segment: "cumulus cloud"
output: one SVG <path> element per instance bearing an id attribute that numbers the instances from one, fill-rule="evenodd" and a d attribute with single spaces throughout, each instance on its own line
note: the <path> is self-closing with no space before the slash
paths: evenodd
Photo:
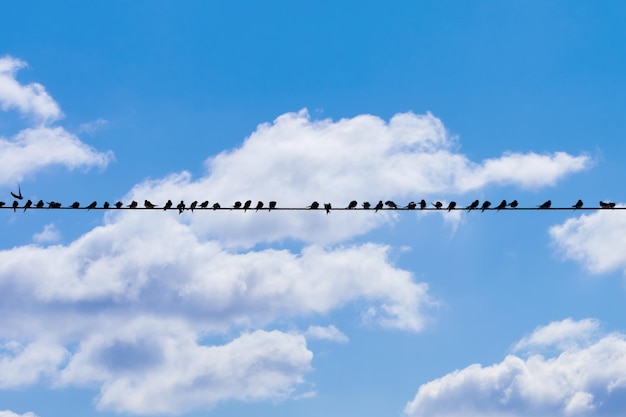
<path id="1" fill-rule="evenodd" d="M 57 242 L 61 237 L 60 233 L 56 226 L 52 223 L 53 224 L 48 224 L 44 226 L 44 229 L 40 232 L 33 235 L 33 240 L 37 243 L 43 244 Z"/>
<path id="2" fill-rule="evenodd" d="M 569 319 L 535 329 L 532 335 L 522 340 L 521 347 L 527 347 L 531 344 L 557 350 L 551 357 L 536 352 L 527 356 L 507 355 L 502 362 L 487 366 L 475 364 L 424 384 L 420 387 L 414 399 L 406 405 L 405 414 L 411 416 L 451 416 L 455 415 L 482 416 L 513 416 L 544 415 L 561 416 L 584 415 L 615 415 L 618 410 L 623 411 L 623 398 L 626 391 L 626 336 L 619 333 L 597 334 L 597 321 L 588 319 L 577 322 Z M 580 330 L 580 338 L 576 340 L 575 331 Z"/>
<path id="3" fill-rule="evenodd" d="M 626 243 L 626 211 L 618 210 L 600 210 L 591 214 L 586 214 L 575 218 L 571 218 L 559 225 L 553 226 L 550 230 L 550 234 L 554 242 L 565 257 L 579 262 L 588 270 L 593 273 L 604 273 L 616 270 L 622 270 L 626 272 L 626 253 L 622 250 Z M 615 207 L 624 207 L 622 204 Z"/>
<path id="4" fill-rule="evenodd" d="M 317 339 L 331 341 L 341 343 L 346 343 L 349 341 L 348 337 L 333 325 L 325 326 L 315 326 L 311 325 L 305 333 L 305 336 L 310 339 Z"/>
<path id="5" fill-rule="evenodd" d="M 66 356 L 66 350 L 61 346 L 43 342 L 34 342 L 24 346 L 14 341 L 5 344 L 0 352 L 0 388 L 12 388 L 35 383 L 43 376 L 49 375 L 53 375 Z"/>

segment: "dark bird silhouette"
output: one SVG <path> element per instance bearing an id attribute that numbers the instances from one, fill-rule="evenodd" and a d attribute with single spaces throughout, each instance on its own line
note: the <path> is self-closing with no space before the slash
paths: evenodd
<path id="1" fill-rule="evenodd" d="M 137 202 L 133 200 L 127 207 L 131 209 L 133 209 L 137 208 L 138 204 Z"/>
<path id="2" fill-rule="evenodd" d="M 70 206 L 73 209 L 78 209 L 80 207 L 80 203 L 76 201 Z"/>
<path id="3" fill-rule="evenodd" d="M 474 200 L 470 205 L 465 208 L 469 211 L 470 211 L 477 208 L 479 204 L 479 200 Z"/>
<path id="4" fill-rule="evenodd" d="M 482 204 L 481 208 L 481 212 L 483 212 L 490 207 L 491 203 L 492 202 L 486 201 Z"/>
<path id="5" fill-rule="evenodd" d="M 258 201 L 257 205 L 256 206 L 256 210 L 254 211 L 258 211 L 258 210 L 263 208 L 264 204 L 262 201 Z"/>
<path id="6" fill-rule="evenodd" d="M 502 200 L 500 204 L 494 208 L 498 211 L 507 207 L 507 203 L 506 200 Z"/>
<path id="7" fill-rule="evenodd" d="M 233 208 L 236 209 L 240 209 L 242 207 L 242 203 L 240 201 L 236 201 L 234 204 Z"/>
<path id="8" fill-rule="evenodd" d="M 437 202 L 431 204 L 437 209 L 441 209 L 443 205 L 444 204 L 439 201 L 435 201 Z"/>
<path id="9" fill-rule="evenodd" d="M 270 201 L 269 204 L 269 211 L 271 211 L 271 210 L 276 208 L 276 203 L 277 205 L 276 201 Z"/>
<path id="10" fill-rule="evenodd" d="M 13 211 L 16 212 L 16 208 L 17 208 L 19 204 L 17 200 L 14 200 L 12 204 Z"/>
<path id="11" fill-rule="evenodd" d="M 385 202 L 385 206 L 386 204 L 389 208 L 393 209 L 397 209 L 397 207 L 396 203 L 390 200 L 389 200 Z"/>
<path id="12" fill-rule="evenodd" d="M 103 205 L 104 210 L 105 209 L 109 209 L 110 205 L 108 201 L 105 201 Z"/>
<path id="13" fill-rule="evenodd" d="M 4 201 L 0 201 L 0 208 L 5 206 L 6 203 Z"/>
<path id="14" fill-rule="evenodd" d="M 29 199 L 24 205 L 23 210 L 24 212 L 29 208 L 32 206 L 32 201 Z"/>
<path id="15" fill-rule="evenodd" d="M 197 201 L 193 201 L 190 205 L 190 210 L 193 212 L 195 208 L 196 208 L 198 203 Z"/>
<path id="16" fill-rule="evenodd" d="M 420 209 L 422 210 L 426 208 L 427 204 L 425 200 L 423 198 L 420 202 Z"/>
<path id="17" fill-rule="evenodd" d="M 310 209 L 318 209 L 319 207 L 319 203 L 316 201 L 315 201 L 309 206 L 307 207 Z"/>
<path id="18" fill-rule="evenodd" d="M 363 209 L 367 210 L 370 209 L 371 205 L 370 203 L 366 201 L 367 202 L 363 202 L 362 205 Z"/>
<path id="19" fill-rule="evenodd" d="M 144 208 L 151 209 L 153 209 L 157 206 L 156 205 L 152 203 L 148 200 L 146 200 L 148 199 L 144 200 Z"/>
<path id="20" fill-rule="evenodd" d="M 326 211 L 326 214 L 329 214 L 331 209 L 332 209 L 331 203 L 326 203 L 325 202 L 324 207 Z"/>
<path id="21" fill-rule="evenodd" d="M 252 203 L 252 201 L 251 200 L 247 200 L 244 204 L 243 206 L 244 210 L 244 212 L 248 209 L 249 209 Z"/>
<path id="22" fill-rule="evenodd" d="M 377 210 L 383 209 L 384 206 L 382 200 L 380 200 L 378 204 L 375 207 L 375 212 L 379 211 Z"/>
<path id="23" fill-rule="evenodd" d="M 205 201 L 201 203 L 200 206 L 202 209 L 206 209 L 208 207 L 209 203 L 209 201 Z"/>
<path id="24" fill-rule="evenodd" d="M 518 202 L 517 200 L 513 200 L 510 204 L 509 202 L 509 207 L 513 208 L 517 208 L 518 206 Z"/>
<path id="25" fill-rule="evenodd" d="M 583 207 L 583 202 L 580 198 L 576 203 L 576 204 L 572 206 L 575 209 L 579 209 Z"/>
<path id="26" fill-rule="evenodd" d="M 122 208 L 123 204 L 121 201 L 118 201 L 115 203 L 115 207 L 118 209 Z"/>
<path id="27" fill-rule="evenodd" d="M 220 204 L 216 202 L 217 203 L 212 204 L 214 205 L 212 206 L 213 210 L 216 210 L 221 208 Z"/>
<path id="28" fill-rule="evenodd" d="M 416 209 L 417 205 L 415 202 L 411 201 L 406 207 L 408 209 L 412 210 Z"/>
<path id="29" fill-rule="evenodd" d="M 96 208 L 97 204 L 96 200 L 95 202 L 94 200 L 92 203 L 87 206 L 87 210 L 90 210 Z"/>
<path id="30" fill-rule="evenodd" d="M 551 206 L 551 200 L 548 200 L 539 206 L 537 207 L 540 209 L 549 209 Z"/>
<path id="31" fill-rule="evenodd" d="M 44 207 L 44 202 L 43 200 L 39 200 L 36 205 L 35 207 L 39 209 Z"/>
<path id="32" fill-rule="evenodd" d="M 164 206 L 163 210 L 166 210 L 171 208 L 173 204 L 171 200 L 168 200 Z"/>
<path id="33" fill-rule="evenodd" d="M 177 208 L 179 212 L 180 215 L 185 209 L 185 204 L 183 200 L 182 199 L 178 205 L 177 204 Z"/>
<path id="34" fill-rule="evenodd" d="M 59 208 L 61 207 L 61 203 L 56 202 L 52 201 L 50 202 L 48 202 L 48 209 L 53 208 Z"/>
<path id="35" fill-rule="evenodd" d="M 23 198 L 19 184 L 18 185 L 18 194 L 11 192 L 10 193 L 15 199 L 22 200 Z"/>
<path id="36" fill-rule="evenodd" d="M 451 201 L 448 206 L 447 209 L 449 213 L 450 211 L 455 209 L 456 207 L 456 203 L 455 201 Z"/>
<path id="37" fill-rule="evenodd" d="M 356 200 L 352 200 L 347 207 L 347 209 L 353 209 L 357 207 L 358 202 Z"/>
<path id="38" fill-rule="evenodd" d="M 600 201 L 600 207 L 606 209 L 610 209 L 614 208 L 616 204 L 613 202 L 608 202 Z"/>

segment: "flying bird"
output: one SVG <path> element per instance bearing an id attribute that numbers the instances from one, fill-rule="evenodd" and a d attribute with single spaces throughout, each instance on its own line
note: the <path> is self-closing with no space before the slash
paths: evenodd
<path id="1" fill-rule="evenodd" d="M 367 210 L 370 209 L 371 205 L 370 203 L 366 201 L 367 202 L 363 202 L 362 205 L 363 209 Z"/>
<path id="2" fill-rule="evenodd" d="M 326 211 L 326 214 L 329 214 L 331 209 L 332 209 L 331 203 L 324 203 L 324 207 Z"/>
<path id="3" fill-rule="evenodd" d="M 234 204 L 233 208 L 236 209 L 240 209 L 242 207 L 242 203 L 240 201 L 236 201 Z"/>
<path id="4" fill-rule="evenodd" d="M 78 209 L 80 207 L 80 203 L 76 201 L 70 206 L 73 209 Z"/>
<path id="5" fill-rule="evenodd" d="M 87 206 L 87 210 L 90 210 L 96 208 L 97 204 L 96 200 L 95 202 L 94 200 L 92 203 Z"/>
<path id="6" fill-rule="evenodd" d="M 490 207 L 491 203 L 492 202 L 486 201 L 482 204 L 481 208 L 481 212 L 483 212 Z"/>
<path id="7" fill-rule="evenodd" d="M 16 212 L 16 208 L 17 208 L 19 204 L 17 200 L 14 200 L 12 204 L 13 211 Z"/>
<path id="8" fill-rule="evenodd" d="M 151 209 L 153 209 L 157 206 L 156 205 L 152 203 L 148 200 L 146 200 L 148 199 L 144 200 L 144 208 Z"/>
<path id="9" fill-rule="evenodd" d="M 309 206 L 307 207 L 310 209 L 318 209 L 319 207 L 319 203 L 316 201 L 315 201 Z"/>
<path id="10" fill-rule="evenodd" d="M 221 208 L 220 204 L 216 202 L 217 203 L 212 204 L 214 205 L 212 206 L 213 210 L 216 210 Z"/>
<path id="11" fill-rule="evenodd" d="M 252 201 L 251 200 L 247 200 L 244 204 L 243 206 L 244 212 L 248 209 L 249 209 L 252 203 Z"/>
<path id="12" fill-rule="evenodd" d="M 183 200 L 182 199 L 178 205 L 177 206 L 178 211 L 179 209 L 179 214 L 181 214 L 185 209 L 185 204 Z"/>
<path id="13" fill-rule="evenodd" d="M 576 204 L 572 206 L 575 209 L 579 209 L 583 207 L 583 202 L 580 198 L 576 203 Z"/>
<path id="14" fill-rule="evenodd" d="M 396 203 L 390 200 L 389 200 L 385 202 L 385 206 L 386 204 L 389 208 L 393 209 L 397 209 L 397 207 Z"/>
<path id="15" fill-rule="evenodd" d="M 15 199 L 22 200 L 23 198 L 19 184 L 18 185 L 18 194 L 11 192 L 10 193 Z"/>
<path id="16" fill-rule="evenodd" d="M 513 200 L 510 204 L 509 202 L 509 207 L 513 208 L 517 208 L 518 206 L 518 202 L 517 200 Z"/>
<path id="17" fill-rule="evenodd" d="M 24 205 L 23 209 L 25 209 L 22 211 L 26 212 L 25 211 L 32 206 L 32 201 L 29 199 Z"/>
<path id="18" fill-rule="evenodd" d="M 118 209 L 122 208 L 123 204 L 121 201 L 118 201 L 115 203 L 115 207 Z"/>
<path id="19" fill-rule="evenodd" d="M 110 205 L 108 201 L 105 201 L 103 205 L 104 210 L 105 209 L 109 209 Z"/>
<path id="20" fill-rule="evenodd" d="M 277 205 L 276 201 L 270 201 L 269 204 L 269 211 L 271 211 L 271 210 L 276 208 L 276 203 Z"/>
<path id="21" fill-rule="evenodd" d="M 537 207 L 540 209 L 549 209 L 551 206 L 551 200 L 548 200 L 539 206 Z"/>
<path id="22" fill-rule="evenodd" d="M 406 207 L 408 209 L 412 210 L 416 209 L 417 205 L 415 202 L 411 201 Z"/>
<path id="23" fill-rule="evenodd" d="M 435 201 L 437 202 L 431 204 L 437 209 L 441 209 L 443 205 L 444 204 L 439 201 Z"/>
<path id="24" fill-rule="evenodd" d="M 347 209 L 353 209 L 357 207 L 358 202 L 356 200 L 352 200 L 347 207 Z"/>
<path id="25" fill-rule="evenodd" d="M 190 210 L 193 212 L 196 207 L 198 203 L 197 201 L 193 201 L 190 205 Z"/>
<path id="26" fill-rule="evenodd" d="M 426 208 L 427 204 L 425 200 L 423 198 L 420 202 L 420 209 L 422 210 Z"/>
<path id="27" fill-rule="evenodd" d="M 503 199 L 499 205 L 494 208 L 498 211 L 507 207 L 507 203 L 506 200 Z"/>
<path id="28" fill-rule="evenodd" d="M 206 209 L 208 207 L 209 203 L 209 201 L 205 201 L 201 203 L 200 206 L 202 209 Z"/>
<path id="29" fill-rule="evenodd" d="M 35 207 L 39 209 L 44 207 L 44 202 L 43 200 L 39 200 L 36 205 Z"/>
<path id="30" fill-rule="evenodd" d="M 133 200 L 127 207 L 131 209 L 133 209 L 137 208 L 138 204 L 137 202 Z"/>
<path id="31" fill-rule="evenodd" d="M 479 204 L 479 200 L 474 200 L 470 205 L 465 208 L 469 211 L 470 211 L 477 208 Z"/>
<path id="32" fill-rule="evenodd" d="M 171 208 L 173 204 L 171 200 L 168 200 L 164 206 L 163 210 L 166 210 Z"/>
<path id="33" fill-rule="evenodd" d="M 254 211 L 258 211 L 258 210 L 263 208 L 264 204 L 262 201 L 258 201 L 258 202 L 255 208 L 257 209 Z"/>
<path id="34" fill-rule="evenodd" d="M 448 205 L 447 210 L 449 213 L 452 209 L 453 211 L 456 207 L 456 203 L 455 201 L 451 201 Z"/>
<path id="35" fill-rule="evenodd" d="M 378 204 L 375 207 L 375 212 L 376 212 L 381 209 L 383 209 L 383 205 L 384 207 L 382 200 L 380 200 Z"/>

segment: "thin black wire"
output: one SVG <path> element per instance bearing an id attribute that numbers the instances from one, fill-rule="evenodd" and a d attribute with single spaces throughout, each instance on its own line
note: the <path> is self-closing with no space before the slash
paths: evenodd
<path id="1" fill-rule="evenodd" d="M 462 207 L 449 209 L 443 207 L 439 209 L 434 207 L 418 208 L 411 209 L 406 207 L 373 209 L 337 207 L 327 209 L 320 207 L 316 209 L 312 209 L 307 207 L 277 207 L 273 208 L 265 207 L 257 209 L 253 207 L 248 209 L 228 207 L 221 207 L 217 208 L 209 207 L 203 208 L 198 206 L 192 210 L 188 207 L 181 209 L 184 211 L 247 211 L 251 212 L 262 211 L 349 211 L 366 211 L 370 212 L 379 211 L 408 211 L 412 212 L 427 211 L 437 211 L 441 212 L 458 211 L 476 212 L 489 211 L 526 211 L 530 210 L 537 211 L 547 211 L 566 210 L 570 211 L 619 210 L 626 210 L 626 206 L 616 206 L 611 208 L 597 207 L 583 207 L 579 208 L 565 207 L 552 207 L 548 208 L 530 207 L 504 208 L 500 209 L 494 208 L 477 208 L 471 209 Z M 29 211 L 34 210 L 71 210 L 98 211 L 105 210 L 109 211 L 128 210 L 144 210 L 181 211 L 174 206 L 167 209 L 160 207 L 149 208 L 143 207 L 107 207 L 109 208 L 99 207 L 92 208 L 84 207 L 37 207 L 33 206 L 26 208 L 22 206 L 13 207 L 4 205 L 0 209 Z"/>

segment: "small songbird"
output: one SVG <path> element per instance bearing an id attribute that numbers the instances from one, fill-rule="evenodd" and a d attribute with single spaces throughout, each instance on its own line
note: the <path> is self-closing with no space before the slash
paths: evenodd
<path id="1" fill-rule="evenodd" d="M 181 214 L 185 209 L 185 204 L 183 200 L 182 199 L 178 205 L 177 206 L 178 211 L 179 209 L 179 214 Z"/>
<path id="2" fill-rule="evenodd" d="M 456 202 L 455 201 L 451 201 L 448 205 L 447 210 L 449 213 L 451 210 L 455 210 L 456 206 Z"/>
<path id="3" fill-rule="evenodd" d="M 427 204 L 425 200 L 423 199 L 422 199 L 419 204 L 420 204 L 420 209 L 422 210 L 426 208 Z"/>
<path id="4" fill-rule="evenodd" d="M 479 204 L 479 200 L 474 200 L 470 205 L 465 208 L 469 211 L 470 211 L 477 208 Z"/>
<path id="5" fill-rule="evenodd" d="M 549 209 L 551 206 L 551 200 L 548 200 L 539 206 L 537 207 L 540 209 Z"/>
<path id="6" fill-rule="evenodd" d="M 441 209 L 443 205 L 440 201 L 436 201 L 436 202 L 431 204 L 437 209 Z"/>
<path id="7" fill-rule="evenodd" d="M 108 201 L 105 201 L 103 205 L 104 210 L 105 209 L 109 209 L 110 205 Z"/>
<path id="8" fill-rule="evenodd" d="M 23 198 L 19 184 L 18 185 L 18 194 L 11 192 L 10 193 L 15 199 L 22 200 Z"/>
<path id="9" fill-rule="evenodd" d="M 44 202 L 43 200 L 39 200 L 36 205 L 35 207 L 39 209 L 44 207 Z"/>
<path id="10" fill-rule="evenodd" d="M 59 208 L 61 207 L 61 203 L 56 202 L 52 201 L 50 202 L 48 202 L 48 209 L 53 208 Z"/>
<path id="11" fill-rule="evenodd" d="M 216 202 L 217 203 L 212 204 L 214 205 L 212 206 L 213 210 L 216 210 L 221 208 L 220 204 Z"/>
<path id="12" fill-rule="evenodd" d="M 498 211 L 506 208 L 507 204 L 506 200 L 503 199 L 499 205 L 494 208 Z"/>
<path id="13" fill-rule="evenodd" d="M 151 209 L 153 209 L 157 206 L 156 205 L 152 203 L 148 200 L 146 200 L 148 199 L 144 200 L 144 208 Z"/>
<path id="14" fill-rule="evenodd" d="M 115 203 L 115 207 L 118 209 L 122 208 L 123 204 L 121 201 L 118 201 Z"/>
<path id="15" fill-rule="evenodd" d="M 24 205 L 23 209 L 25 209 L 22 211 L 26 212 L 25 211 L 32 206 L 32 201 L 29 199 Z"/>
<path id="16" fill-rule="evenodd" d="M 514 209 L 518 207 L 518 202 L 517 200 L 513 200 L 510 204 L 509 202 L 509 207 L 514 208 Z"/>
<path id="17" fill-rule="evenodd" d="M 366 201 L 362 203 L 362 205 L 363 209 L 367 210 L 370 209 L 371 205 L 369 202 Z"/>
<path id="18" fill-rule="evenodd" d="M 332 209 L 331 203 L 324 203 L 324 207 L 326 211 L 326 214 L 329 214 L 331 209 Z"/>
<path id="19" fill-rule="evenodd" d="M 16 212 L 16 208 L 17 208 L 19 204 L 17 200 L 14 200 L 12 204 L 13 211 Z"/>
<path id="20" fill-rule="evenodd" d="M 243 206 L 244 210 L 244 212 L 248 209 L 249 209 L 252 203 L 252 201 L 251 200 L 247 200 L 244 204 Z"/>
<path id="21" fill-rule="evenodd" d="M 193 201 L 190 205 L 190 209 L 192 213 L 196 207 L 198 203 L 197 201 Z"/>
<path id="22" fill-rule="evenodd" d="M 258 210 L 263 208 L 264 204 L 262 201 L 258 201 L 257 205 L 256 206 L 256 210 L 254 211 L 258 211 Z"/>
<path id="23" fill-rule="evenodd" d="M 486 201 L 482 204 L 481 208 L 481 212 L 483 212 L 490 207 L 491 203 L 492 202 Z"/>
<path id="24" fill-rule="evenodd" d="M 389 200 L 385 202 L 385 206 L 386 204 L 389 208 L 393 209 L 397 209 L 397 207 L 396 203 L 390 200 Z"/>
<path id="25" fill-rule="evenodd" d="M 576 203 L 576 204 L 572 206 L 575 209 L 579 209 L 583 207 L 583 202 L 580 198 Z"/>
<path id="26" fill-rule="evenodd" d="M 78 209 L 80 207 L 80 203 L 76 201 L 70 206 L 73 209 Z"/>
<path id="27" fill-rule="evenodd" d="M 133 200 L 127 207 L 131 209 L 136 209 L 138 205 L 138 203 L 137 202 Z"/>
<path id="28" fill-rule="evenodd" d="M 269 204 L 269 211 L 271 211 L 271 210 L 276 208 L 276 203 L 277 205 L 276 201 L 270 201 Z"/>
<path id="29" fill-rule="evenodd" d="M 200 206 L 202 209 L 206 209 L 208 207 L 209 203 L 209 201 L 203 201 L 200 205 Z"/>
<path id="30" fill-rule="evenodd" d="M 95 202 L 94 200 L 92 203 L 87 206 L 87 210 L 90 210 L 96 208 L 97 204 L 96 200 Z"/>
<path id="31" fill-rule="evenodd" d="M 234 209 L 240 209 L 242 207 L 242 203 L 240 201 L 236 201 L 233 206 Z"/>
<path id="32" fill-rule="evenodd" d="M 6 203 L 4 201 L 0 201 L 0 208 L 5 206 Z"/>
<path id="33" fill-rule="evenodd" d="M 415 202 L 411 201 L 406 207 L 408 209 L 412 210 L 416 209 L 417 205 Z"/>
<path id="34" fill-rule="evenodd" d="M 163 210 L 166 210 L 171 208 L 173 204 L 171 200 L 168 200 L 164 206 Z"/>
<path id="35" fill-rule="evenodd" d="M 318 209 L 319 207 L 319 203 L 316 201 L 315 201 L 309 206 L 307 207 L 310 209 Z"/>
<path id="36" fill-rule="evenodd" d="M 608 202 L 600 201 L 600 203 L 599 203 L 601 208 L 608 209 L 614 208 L 616 204 L 613 202 Z"/>
<path id="37" fill-rule="evenodd" d="M 380 200 L 378 204 L 375 207 L 375 212 L 379 211 L 377 210 L 383 209 L 384 206 L 382 200 Z"/>
<path id="38" fill-rule="evenodd" d="M 353 209 L 357 207 L 358 202 L 356 200 L 352 200 L 347 207 L 347 209 Z"/>

